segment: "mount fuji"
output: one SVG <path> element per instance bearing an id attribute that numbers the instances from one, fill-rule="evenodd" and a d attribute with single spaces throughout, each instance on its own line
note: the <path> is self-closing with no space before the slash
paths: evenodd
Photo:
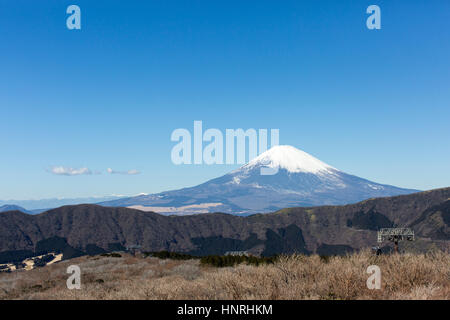
<path id="1" fill-rule="evenodd" d="M 281 145 L 274 147 L 260 155 L 238 169 L 218 178 L 213 179 L 194 187 L 148 195 L 144 195 L 99 203 L 104 206 L 112 206 L 129 207 L 145 211 L 152 211 L 164 214 L 189 214 L 213 212 L 219 212 L 245 215 L 257 213 L 265 213 L 288 207 L 304 207 L 326 205 L 340 205 L 353 203 L 372 198 L 414 193 L 419 190 L 405 189 L 373 182 L 345 173 L 294 147 Z M 276 174 L 263 175 L 268 171 Z"/>

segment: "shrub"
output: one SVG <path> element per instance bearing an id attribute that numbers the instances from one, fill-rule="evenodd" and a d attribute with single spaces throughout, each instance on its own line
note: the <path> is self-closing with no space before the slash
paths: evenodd
<path id="1" fill-rule="evenodd" d="M 261 264 L 273 264 L 277 259 L 277 257 L 266 257 L 244 256 L 235 256 L 231 255 L 225 256 L 212 255 L 206 256 L 201 258 L 200 262 L 205 265 L 206 264 L 211 265 L 217 267 L 230 267 L 239 264 L 245 263 L 245 264 L 257 266 Z"/>
<path id="2" fill-rule="evenodd" d="M 161 259 L 183 260 L 199 259 L 198 258 L 200 257 L 190 255 L 188 254 L 179 253 L 166 251 L 161 251 L 159 252 L 145 252 L 143 253 L 145 257 L 152 256 L 150 257 L 155 257 Z"/>
<path id="3" fill-rule="evenodd" d="M 113 252 L 114 253 L 105 253 L 101 254 L 101 256 L 106 257 L 111 257 L 118 258 L 122 257 L 121 254 Z"/>

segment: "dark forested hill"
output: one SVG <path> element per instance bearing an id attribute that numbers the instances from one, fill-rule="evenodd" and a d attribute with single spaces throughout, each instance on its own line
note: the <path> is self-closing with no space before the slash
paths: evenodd
<path id="1" fill-rule="evenodd" d="M 244 250 L 265 255 L 294 252 L 309 253 L 342 253 L 369 246 L 376 245 L 376 232 L 379 228 L 392 226 L 411 227 L 415 230 L 418 239 L 417 244 L 422 249 L 434 246 L 448 248 L 450 240 L 450 187 L 408 195 L 367 200 L 356 204 L 341 206 L 328 206 L 304 208 L 290 208 L 267 214 L 259 214 L 246 217 L 242 217 L 219 213 L 204 214 L 187 216 L 167 216 L 125 208 L 90 205 L 65 206 L 36 215 L 30 215 L 17 211 L 4 212 L 0 214 L 0 253 L 22 250 L 35 251 L 39 241 L 56 237 L 65 239 L 72 248 L 85 252 L 89 249 L 106 250 L 131 245 L 141 245 L 144 250 L 154 251 L 167 250 L 201 255 L 206 254 L 222 254 L 227 251 Z"/>

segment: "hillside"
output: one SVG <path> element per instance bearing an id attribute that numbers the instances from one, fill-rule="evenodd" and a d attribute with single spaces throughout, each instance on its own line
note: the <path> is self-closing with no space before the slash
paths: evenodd
<path id="1" fill-rule="evenodd" d="M 0 213 L 10 211 L 20 211 L 24 213 L 32 214 L 32 211 L 29 211 L 19 206 L 15 205 L 4 204 L 6 205 L 0 205 Z"/>
<path id="2" fill-rule="evenodd" d="M 177 260 L 121 254 L 114 257 L 103 255 L 81 257 L 53 264 L 26 272 L 0 273 L 0 299 L 49 300 L 81 299 L 98 300 L 147 300 L 151 299 L 164 300 L 170 299 L 179 300 L 248 300 L 274 300 L 278 299 L 295 300 L 302 299 L 327 300 L 434 299 L 450 300 L 450 280 L 448 276 L 450 260 L 450 253 L 444 253 L 389 255 L 375 256 L 366 250 L 352 255 L 325 258 L 316 256 L 309 257 L 293 255 L 276 259 L 273 264 L 248 265 L 242 264 L 224 268 L 219 268 L 203 263 L 200 259 Z M 384 271 L 380 290 L 369 290 L 366 285 L 367 277 L 366 268 L 372 264 L 376 264 Z M 82 271 L 82 290 L 68 290 L 66 285 L 67 277 L 67 268 L 71 265 L 78 265 Z"/>
<path id="3" fill-rule="evenodd" d="M 199 255 L 210 254 L 222 254 L 228 251 L 247 250 L 256 254 L 269 255 L 292 252 L 329 254 L 349 252 L 361 248 L 376 245 L 376 232 L 377 228 L 394 226 L 411 227 L 415 230 L 418 240 L 412 245 L 422 250 L 432 247 L 449 248 L 450 232 L 449 224 L 450 216 L 450 187 L 408 195 L 386 198 L 372 199 L 351 205 L 285 209 L 269 214 L 259 214 L 246 217 L 242 217 L 219 213 L 187 216 L 167 216 L 125 208 L 89 205 L 66 206 L 35 215 L 28 215 L 18 211 L 0 213 L 0 256 L 10 256 L 19 250 L 37 251 L 38 243 L 57 236 L 51 241 L 44 242 L 47 251 L 56 251 L 69 245 L 75 253 L 90 251 L 99 252 L 136 244 L 141 245 L 144 250 L 153 251 L 165 250 L 183 252 Z"/>

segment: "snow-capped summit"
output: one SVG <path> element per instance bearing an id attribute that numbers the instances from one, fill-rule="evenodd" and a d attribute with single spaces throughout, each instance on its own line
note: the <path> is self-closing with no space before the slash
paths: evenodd
<path id="1" fill-rule="evenodd" d="M 332 170 L 336 171 L 338 170 L 307 153 L 292 146 L 286 145 L 279 145 L 271 148 L 252 160 L 242 168 L 252 168 L 257 166 L 261 166 L 284 169 L 291 173 L 300 173 L 298 172 L 311 173 L 328 172 Z"/>
<path id="2" fill-rule="evenodd" d="M 291 146 L 274 146 L 245 165 L 225 175 L 208 181 L 197 186 L 150 195 L 128 198 L 102 203 L 103 205 L 132 207 L 141 210 L 154 211 L 167 214 L 187 214 L 211 212 L 221 212 L 239 214 L 264 213 L 287 207 L 350 204 L 370 198 L 390 196 L 411 193 L 417 191 L 372 182 L 346 173 L 338 170 L 303 151 Z M 266 175 L 261 171 L 268 168 L 271 173 Z"/>

